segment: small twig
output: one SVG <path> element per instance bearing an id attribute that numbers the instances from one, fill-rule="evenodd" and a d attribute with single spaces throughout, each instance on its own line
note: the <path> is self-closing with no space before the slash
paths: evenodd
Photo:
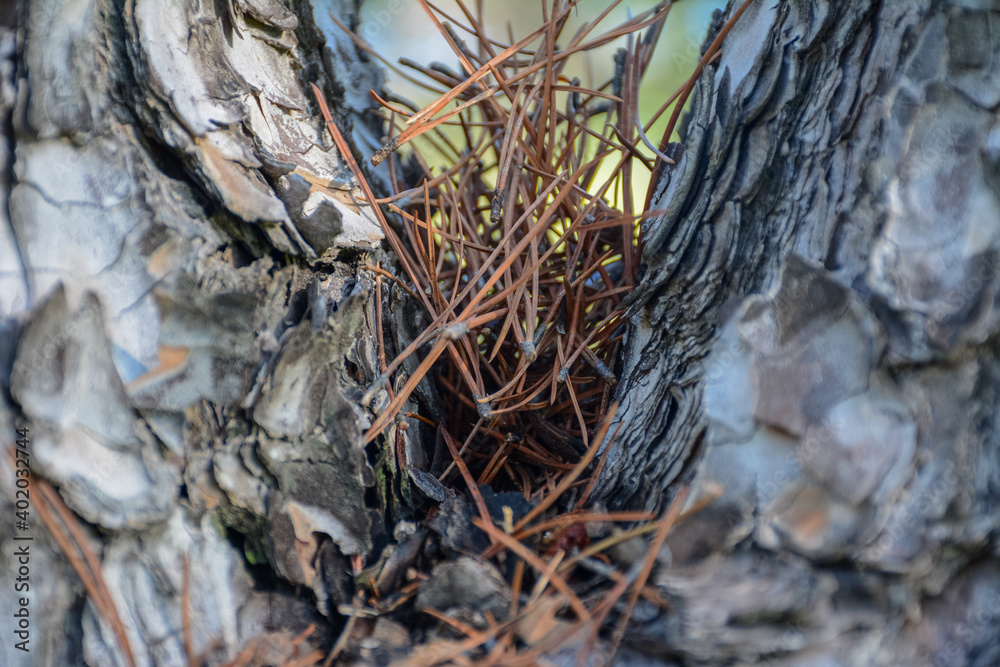
<path id="1" fill-rule="evenodd" d="M 591 621 L 591 615 L 575 593 L 560 574 L 549 564 L 543 561 L 517 540 L 493 526 L 491 522 L 487 523 L 476 517 L 473 522 L 476 526 L 485 531 L 489 536 L 519 557 L 541 574 L 547 577 L 555 588 L 567 598 L 571 607 L 579 618 L 584 621 Z"/>
<path id="2" fill-rule="evenodd" d="M 190 608 L 191 601 L 190 598 L 190 558 L 188 553 L 184 552 L 182 556 L 182 584 L 181 607 L 182 632 L 186 656 L 190 667 L 198 667 L 199 663 L 194 647 L 191 625 Z"/>
<path id="3" fill-rule="evenodd" d="M 639 596 L 652 570 L 653 564 L 662 547 L 663 543 L 678 517 L 689 492 L 689 487 L 682 487 L 668 507 L 652 542 L 644 558 L 640 573 L 633 586 L 625 611 L 620 618 L 613 639 L 612 655 L 616 652 L 619 645 L 624 636 L 627 625 Z M 617 596 L 612 594 L 607 601 L 609 610 Z"/>
<path id="4" fill-rule="evenodd" d="M 484 500 L 475 482 L 463 460 L 453 437 L 442 426 L 441 431 L 448 448 L 473 498 L 483 522 L 488 523 L 492 525 L 492 519 Z M 495 542 L 492 538 L 490 542 Z"/>
<path id="5" fill-rule="evenodd" d="M 127 664 L 135 667 L 135 661 L 124 625 L 103 576 L 99 561 L 91 548 L 78 523 L 57 493 L 44 479 L 33 477 L 33 483 L 38 489 L 43 501 L 35 506 L 39 514 L 82 582 L 99 613 L 111 626 Z M 59 528 L 50 509 L 54 509 L 72 538 L 72 543 Z"/>
<path id="6" fill-rule="evenodd" d="M 349 614 L 343 628 L 337 640 L 329 653 L 323 663 L 323 667 L 330 667 L 336 659 L 343 651 L 346 647 L 351 634 L 357 621 L 358 616 Z M 354 603 L 354 607 L 360 607 L 364 601 L 364 595 L 363 591 L 358 591 L 355 596 Z"/>

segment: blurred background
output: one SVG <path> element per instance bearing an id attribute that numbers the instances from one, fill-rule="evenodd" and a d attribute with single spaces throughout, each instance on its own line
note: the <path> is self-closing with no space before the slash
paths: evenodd
<path id="1" fill-rule="evenodd" d="M 725 7 L 725 0 L 684 0 L 675 2 L 657 46 L 654 58 L 640 89 L 640 116 L 645 124 L 663 103 L 690 75 L 700 56 L 700 52 L 714 9 Z M 393 65 L 403 56 L 426 66 L 438 61 L 457 73 L 463 71 L 458 60 L 416 0 L 368 0 L 362 5 L 359 35 Z M 491 37 L 506 44 L 511 43 L 510 34 L 516 40 L 536 29 L 543 21 L 542 2 L 551 7 L 551 0 L 483 0 L 484 23 Z M 616 42 L 574 58 L 567 70 L 568 76 L 579 76 L 584 86 L 598 86 L 614 73 L 614 52 L 626 45 L 626 37 Z M 391 92 L 407 99 L 422 108 L 436 97 L 387 69 L 387 86 Z M 591 36 L 606 32 L 629 18 L 656 6 L 656 1 L 622 3 L 605 18 Z M 582 0 L 562 33 L 566 43 L 582 23 L 594 20 L 608 5 L 608 0 Z M 464 16 L 454 0 L 440 0 L 435 5 L 464 24 Z M 646 133 L 655 144 L 661 140 L 669 115 L 668 111 Z M 642 196 L 648 182 L 648 171 L 637 169 L 634 190 L 638 198 Z M 459 29 L 459 35 L 475 51 L 475 39 Z M 476 0 L 466 0 L 466 7 L 476 12 Z M 422 78 L 419 73 L 403 68 L 409 74 Z"/>
<path id="2" fill-rule="evenodd" d="M 424 64 L 438 61 L 460 71 L 458 62 L 416 0 L 368 0 L 362 5 L 360 35 L 393 64 L 402 56 Z M 697 60 L 714 9 L 723 7 L 726 0 L 683 0 L 674 4 L 657 48 L 658 66 L 652 67 L 644 86 L 651 99 L 642 101 L 653 111 L 663 102 L 655 100 L 655 91 L 671 92 L 686 79 Z M 492 36 L 500 41 L 508 42 L 508 25 L 517 39 L 538 27 L 542 20 L 541 0 L 484 1 L 485 23 Z M 582 0 L 563 33 L 571 36 L 583 22 L 591 20 L 608 5 L 608 0 Z M 613 72 L 613 52 L 625 43 L 623 38 L 620 44 L 607 46 L 590 54 L 596 84 L 603 80 Z M 601 24 L 606 30 L 627 20 L 630 10 L 633 15 L 652 8 L 656 1 L 621 3 Z M 388 82 L 392 90 L 419 103 L 430 101 L 428 96 L 419 94 L 411 84 L 388 71 Z M 440 0 L 436 5 L 456 17 L 463 16 L 452 0 Z M 474 10 L 476 0 L 468 0 L 467 6 Z M 577 73 L 587 86 L 586 73 Z M 472 40 L 462 35 L 471 46 Z"/>

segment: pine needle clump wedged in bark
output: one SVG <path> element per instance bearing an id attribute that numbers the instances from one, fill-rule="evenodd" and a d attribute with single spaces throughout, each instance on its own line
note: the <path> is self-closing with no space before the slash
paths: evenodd
<path id="1" fill-rule="evenodd" d="M 409 665 L 466 664 L 481 658 L 491 665 L 533 665 L 563 645 L 574 645 L 584 665 L 611 618 L 615 624 L 606 653 L 614 654 L 640 596 L 663 609 L 669 605 L 647 582 L 669 529 L 706 504 L 704 499 L 681 513 L 688 491 L 681 489 L 660 517 L 644 512 L 587 512 L 588 495 L 603 463 L 599 446 L 613 440 L 615 361 L 622 349 L 623 300 L 641 278 L 642 221 L 658 211 L 633 210 L 634 169 L 648 170 L 652 186 L 681 109 L 703 67 L 717 56 L 722 39 L 752 0 L 744 2 L 704 55 L 688 82 L 643 124 L 638 111 L 639 86 L 672 3 L 668 2 L 602 32 L 597 27 L 618 1 L 571 36 L 563 31 L 578 0 L 552 2 L 539 29 L 509 46 L 486 36 L 480 15 L 458 3 L 464 17 L 455 20 L 420 0 L 466 70 L 465 76 L 421 68 L 441 97 L 419 112 L 391 99 L 382 103 L 393 138 L 376 158 L 388 161 L 395 193 L 376 199 L 314 85 L 328 127 L 373 208 L 407 278 L 403 280 L 376 266 L 372 270 L 397 282 L 425 307 L 432 324 L 382 371 L 378 391 L 406 358 L 417 353 L 423 359 L 366 433 L 369 443 L 397 423 L 401 407 L 425 376 L 440 386 L 446 422 L 434 424 L 453 461 L 440 479 L 457 470 L 480 514 L 472 521 L 489 542 L 477 556 L 503 570 L 510 603 L 501 615 L 485 614 L 485 623 L 471 624 L 432 607 L 419 610 L 452 631 L 411 652 Z M 357 656 L 358 637 L 377 635 L 377 619 L 411 604 L 429 575 L 412 567 L 398 590 L 378 590 L 374 579 L 364 580 L 361 555 L 351 557 L 359 585 L 354 605 L 337 607 L 348 618 L 337 642 L 313 625 L 294 637 L 283 630 L 252 637 L 225 666 L 236 667 L 253 664 L 322 665 Z M 79 577 L 97 615 L 118 648 L 122 664 L 137 665 L 125 620 L 105 579 L 92 536 L 47 482 L 38 478 L 38 515 Z M 185 659 L 188 665 L 216 664 L 216 644 L 196 650 L 198 618 L 190 556 L 183 556 L 179 611 Z M 614 77 L 590 89 L 565 73 L 568 62 L 590 50 L 620 41 Z M 479 486 L 514 487 L 532 502 L 524 515 L 496 520 L 484 501 Z M 610 548 L 652 533 L 650 546 L 630 563 L 605 557 Z M 403 183 L 393 151 L 415 139 L 410 160 L 422 173 L 415 182 Z M 673 105 L 661 143 L 650 142 L 644 131 Z M 444 171 L 435 171 L 420 150 L 424 142 L 449 160 Z M 635 523 L 627 530 L 599 537 L 585 526 Z M 469 48 L 442 17 L 477 40 Z"/>
<path id="2" fill-rule="evenodd" d="M 562 32 L 577 3 L 553 3 L 541 27 L 509 47 L 486 36 L 480 18 L 460 4 L 464 17 L 450 17 L 421 2 L 466 71 L 467 79 L 440 69 L 420 69 L 433 80 L 425 86 L 441 96 L 424 110 L 411 111 L 398 102 L 381 101 L 393 137 L 371 162 L 388 161 L 396 194 L 378 201 L 385 233 L 416 296 L 433 322 L 387 367 L 372 391 L 379 390 L 409 355 L 419 354 L 420 364 L 365 436 L 370 442 L 392 424 L 416 386 L 427 374 L 440 385 L 448 423 L 437 425 L 470 444 L 481 433 L 492 444 L 489 461 L 477 468 L 480 483 L 490 484 L 501 472 L 515 485 L 522 484 L 521 466 L 567 470 L 583 453 L 608 410 L 615 379 L 612 369 L 622 346 L 622 298 L 633 290 L 639 277 L 639 220 L 632 204 L 634 169 L 652 170 L 663 152 L 646 138 L 638 113 L 639 83 L 647 68 L 670 5 L 645 12 L 621 25 L 598 32 L 602 19 L 617 3 L 570 36 Z M 591 90 L 564 73 L 572 60 L 595 48 L 622 41 L 614 76 Z M 393 152 L 405 144 L 412 148 L 409 160 L 422 173 L 404 184 Z M 471 48 L 443 18 L 451 19 L 477 41 Z M 447 164 L 435 170 L 422 151 L 428 147 Z"/>
<path id="3" fill-rule="evenodd" d="M 429 377 L 439 389 L 445 423 L 431 423 L 453 461 L 439 478 L 459 473 L 480 515 L 473 521 L 491 543 L 479 556 L 504 560 L 512 597 L 506 621 L 491 619 L 485 631 L 440 615 L 465 640 L 427 647 L 413 664 L 444 664 L 471 656 L 491 644 L 491 664 L 527 664 L 560 644 L 529 638 L 524 623 L 533 614 L 556 626 L 549 609 L 566 609 L 576 620 L 552 636 L 563 642 L 586 627 L 582 647 L 592 646 L 612 610 L 619 615 L 612 645 L 619 642 L 632 609 L 641 595 L 661 606 L 667 604 L 645 584 L 666 534 L 679 517 L 685 494 L 682 490 L 659 519 L 645 513 L 585 513 L 587 497 L 604 459 L 596 455 L 603 443 L 613 440 L 615 368 L 623 347 L 624 300 L 641 279 L 642 223 L 660 211 L 636 210 L 632 198 L 637 182 L 649 182 L 646 210 L 680 112 L 703 68 L 718 56 L 722 40 L 752 0 L 743 3 L 707 49 L 688 81 L 648 119 L 639 118 L 639 89 L 672 4 L 667 1 L 612 28 L 601 24 L 618 1 L 570 35 L 565 26 L 578 1 L 543 3 L 543 25 L 520 40 L 497 40 L 485 33 L 481 4 L 474 12 L 459 1 L 460 16 L 450 16 L 425 0 L 419 2 L 461 63 L 463 74 L 406 63 L 428 80 L 422 84 L 439 98 L 419 111 L 400 99 L 379 99 L 391 139 L 372 159 L 373 166 L 387 161 L 394 194 L 376 199 L 316 88 L 315 92 L 335 143 L 360 183 L 406 276 L 401 279 L 377 266 L 371 269 L 396 282 L 425 308 L 430 323 L 381 373 L 365 400 L 388 385 L 390 401 L 366 433 L 367 443 L 399 425 L 401 410 L 419 383 Z M 614 75 L 598 85 L 585 88 L 569 67 L 572 60 L 607 44 L 619 44 Z M 652 544 L 628 576 L 593 558 L 618 542 L 655 532 Z M 534 506 L 524 517 L 498 523 L 481 494 L 480 485 L 518 490 Z M 648 522 L 590 546 L 585 526 L 616 521 Z M 581 563 L 603 574 L 604 590 L 594 589 L 592 573 L 584 596 L 574 590 L 572 576 Z M 397 392 L 389 381 L 405 359 L 415 355 L 421 362 Z M 645 131 L 673 106 L 661 141 L 652 143 Z M 413 599 L 422 579 L 418 577 L 402 589 L 402 598 Z M 526 606 L 520 596 L 530 585 L 535 589 Z M 590 480 L 570 502 L 567 491 L 585 483 Z M 397 150 L 406 145 L 403 170 Z M 629 590 L 624 610 L 618 603 Z"/>

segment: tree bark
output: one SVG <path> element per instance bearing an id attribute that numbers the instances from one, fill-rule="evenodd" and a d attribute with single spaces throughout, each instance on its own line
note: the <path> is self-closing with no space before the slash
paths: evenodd
<path id="1" fill-rule="evenodd" d="M 693 485 L 689 504 L 722 495 L 667 539 L 673 564 L 658 577 L 677 607 L 645 627 L 646 648 L 711 663 L 766 661 L 772 664 L 996 664 L 1000 659 L 1000 575 L 996 537 L 1000 450 L 997 433 L 998 150 L 997 104 L 1000 100 L 998 13 L 981 2 L 845 2 L 755 2 L 728 37 L 721 59 L 701 77 L 676 162 L 660 182 L 651 207 L 669 209 L 649 230 L 645 248 L 646 275 L 633 305 L 628 354 L 619 391 L 621 431 L 610 452 L 600 490 L 609 505 L 654 508 L 683 481 Z"/>
<path id="2" fill-rule="evenodd" d="M 672 532 L 653 579 L 673 607 L 637 609 L 622 659 L 689 664 L 882 664 L 987 665 L 1000 663 L 1000 608 L 997 318 L 1000 154 L 1000 10 L 970 1 L 754 1 L 696 85 L 692 107 L 650 205 L 668 211 L 645 231 L 643 281 L 630 300 L 630 324 L 617 394 L 620 424 L 596 493 L 609 506 L 660 509 L 683 483 L 692 486 L 689 504 L 716 499 Z M 0 21 L 0 200 L 0 423 L 6 443 L 27 426 L 35 506 L 46 479 L 81 519 L 126 630 L 135 665 L 186 664 L 185 635 L 208 664 L 223 664 L 248 646 L 275 664 L 331 644 L 354 594 L 348 559 L 399 543 L 384 553 L 401 565 L 417 474 L 396 468 L 397 454 L 364 449 L 361 434 L 388 398 L 384 389 L 365 405 L 364 393 L 378 375 L 377 320 L 385 318 L 388 339 L 405 340 L 420 318 L 388 284 L 378 312 L 378 285 L 364 264 L 388 263 L 375 219 L 352 199 L 352 180 L 317 117 L 307 83 L 320 83 L 359 158 L 370 155 L 381 141 L 367 90 L 381 88 L 381 72 L 347 37 L 329 28 L 326 6 L 304 0 L 180 0 L 168 8 L 154 0 L 27 0 Z M 129 664 L 114 631 L 34 512 L 31 519 L 33 664 Z M 408 470 L 425 469 L 417 421 L 393 436 Z M 15 609 L 11 532 L 4 530 L 4 609 Z M 14 464 L 4 457 L 0 508 L 14 516 Z M 330 3 L 338 21 L 356 27 L 359 7 L 348 1 Z M 32 664 L 6 641 L 0 663 Z M 292 640 L 312 622 L 321 627 L 299 648 Z"/>
<path id="3" fill-rule="evenodd" d="M 361 443 L 365 420 L 357 377 L 375 377 L 373 281 L 356 268 L 379 260 L 381 232 L 369 214 L 353 205 L 349 178 L 305 95 L 311 80 L 323 86 L 359 152 L 372 152 L 380 137 L 378 125 L 364 115 L 382 74 L 346 38 L 326 43 L 309 3 L 112 0 L 31 0 L 4 30 L 4 169 L 2 309 L 5 318 L 3 440 L 12 440 L 16 426 L 28 427 L 35 508 L 41 506 L 43 477 L 88 525 L 83 538 L 99 556 L 113 605 L 121 616 L 133 658 L 127 659 L 106 613 L 101 613 L 34 512 L 26 532 L 36 539 L 31 607 L 34 634 L 29 657 L 5 641 L 2 664 L 186 664 L 185 625 L 195 654 L 220 665 L 248 647 L 275 664 L 329 642 L 343 622 L 336 605 L 350 602 L 353 587 L 347 557 L 368 553 L 382 534 L 383 513 Z M 357 24 L 357 6 L 343 2 L 332 7 L 347 26 Z M 321 627 L 300 650 L 291 640 L 313 622 Z M 4 473 L 4 507 L 13 511 L 14 479 Z M 18 571 L 5 528 L 5 574 Z M 4 586 L 4 609 L 16 609 L 13 586 Z M 252 564 L 272 566 L 252 577 Z"/>

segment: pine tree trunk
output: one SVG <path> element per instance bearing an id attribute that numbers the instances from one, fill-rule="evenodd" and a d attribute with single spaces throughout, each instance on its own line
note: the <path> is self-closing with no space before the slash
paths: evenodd
<path id="1" fill-rule="evenodd" d="M 769 660 L 771 664 L 997 664 L 1000 660 L 1000 563 L 996 560 L 1000 453 L 996 424 L 1000 204 L 997 105 L 1000 100 L 1000 13 L 959 2 L 772 2 L 755 2 L 727 39 L 721 59 L 700 80 L 678 161 L 661 182 L 651 207 L 669 209 L 650 231 L 645 245 L 646 277 L 635 300 L 620 397 L 622 430 L 610 453 L 600 489 L 610 505 L 654 508 L 684 481 L 693 485 L 689 504 L 720 496 L 668 539 L 673 565 L 658 578 L 677 606 L 642 629 L 648 647 L 711 662 Z"/>
<path id="2" fill-rule="evenodd" d="M 6 444 L 26 427 L 32 479 L 29 527 L 2 531 L 3 609 L 17 611 L 15 533 L 31 543 L 31 655 L 4 641 L 2 664 L 129 664 L 110 622 L 41 522 L 46 482 L 86 524 L 82 537 L 96 553 L 137 665 L 188 664 L 185 634 L 208 664 L 223 664 L 249 645 L 279 664 L 294 655 L 293 638 L 314 622 L 321 628 L 299 650 L 330 647 L 354 594 L 348 561 L 391 542 L 386 530 L 408 515 L 409 479 L 393 453 L 363 447 L 361 434 L 387 394 L 363 406 L 362 395 L 378 374 L 377 320 L 390 312 L 385 336 L 402 340 L 419 317 L 389 293 L 377 312 L 378 284 L 364 265 L 389 264 L 375 220 L 352 199 L 352 180 L 319 121 L 307 83 L 318 82 L 360 159 L 381 141 L 368 90 L 381 88 L 381 70 L 344 35 L 326 43 L 327 6 L 305 0 L 22 0 L 16 12 L 0 10 L 0 382 L 0 427 Z M 975 2 L 756 0 L 726 40 L 722 55 L 698 80 L 690 114 L 649 207 L 667 210 L 645 232 L 643 282 L 632 296 L 626 355 L 619 370 L 620 428 L 597 490 L 608 506 L 659 509 L 685 483 L 692 487 L 689 504 L 715 499 L 672 533 L 653 580 L 673 607 L 636 610 L 623 661 L 646 653 L 665 664 L 881 664 L 988 665 L 1000 663 L 999 445 L 997 441 L 1000 130 L 1000 11 Z M 2 458 L 0 509 L 15 517 L 15 459 Z M 406 467 L 423 469 L 422 452 L 410 435 L 393 443 Z M 359 7 L 347 1 L 329 3 L 339 22 L 356 27 Z"/>

